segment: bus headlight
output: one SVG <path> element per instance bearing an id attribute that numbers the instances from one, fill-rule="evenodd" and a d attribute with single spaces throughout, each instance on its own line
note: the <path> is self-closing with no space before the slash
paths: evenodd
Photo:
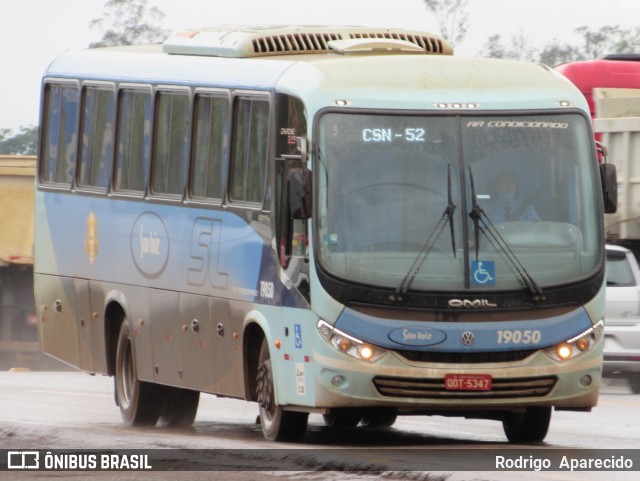
<path id="1" fill-rule="evenodd" d="M 604 327 L 604 321 L 600 320 L 592 327 L 580 334 L 564 342 L 546 349 L 545 352 L 548 356 L 557 361 L 565 361 L 574 358 L 582 353 L 591 349 L 602 336 Z"/>
<path id="2" fill-rule="evenodd" d="M 321 320 L 316 324 L 321 337 L 337 350 L 348 355 L 360 360 L 372 362 L 376 361 L 382 357 L 387 351 L 379 347 L 368 344 L 335 328 L 326 322 Z"/>

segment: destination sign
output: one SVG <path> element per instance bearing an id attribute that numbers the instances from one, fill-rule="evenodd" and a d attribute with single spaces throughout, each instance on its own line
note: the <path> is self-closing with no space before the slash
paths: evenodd
<path id="1" fill-rule="evenodd" d="M 385 143 L 391 143 L 396 141 L 403 142 L 417 143 L 426 141 L 426 131 L 424 128 L 416 127 L 409 127 L 402 130 L 395 130 L 391 128 L 366 128 L 362 129 L 362 139 L 364 142 Z"/>

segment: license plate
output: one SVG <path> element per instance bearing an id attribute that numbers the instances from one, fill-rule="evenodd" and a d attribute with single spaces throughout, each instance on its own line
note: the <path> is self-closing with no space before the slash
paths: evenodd
<path id="1" fill-rule="evenodd" d="M 492 384 L 492 379 L 491 375 L 479 374 L 446 374 L 444 378 L 446 390 L 484 391 L 488 391 L 491 390 Z"/>

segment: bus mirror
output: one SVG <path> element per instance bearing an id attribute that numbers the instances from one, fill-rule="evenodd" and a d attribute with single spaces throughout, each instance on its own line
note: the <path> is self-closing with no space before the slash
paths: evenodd
<path id="1" fill-rule="evenodd" d="M 600 170 L 603 190 L 604 204 L 604 209 L 605 213 L 615 213 L 617 209 L 617 175 L 615 165 L 605 163 L 600 165 Z"/>
<path id="2" fill-rule="evenodd" d="M 312 180 L 311 171 L 304 167 L 291 168 L 288 175 L 289 193 L 289 206 L 291 218 L 304 220 L 311 218 L 312 212 Z"/>

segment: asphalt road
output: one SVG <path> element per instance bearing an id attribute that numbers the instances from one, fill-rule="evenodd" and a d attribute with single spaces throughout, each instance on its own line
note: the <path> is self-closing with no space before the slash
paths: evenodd
<path id="1" fill-rule="evenodd" d="M 113 382 L 111 378 L 74 372 L 0 372 L 0 450 L 68 450 L 72 453 L 117 452 L 151 454 L 151 463 L 173 471 L 130 472 L 44 471 L 32 472 L 0 471 L 1 479 L 143 479 L 195 479 L 253 480 L 290 479 L 320 480 L 335 479 L 338 472 L 341 479 L 410 479 L 419 481 L 452 480 L 507 480 L 516 479 L 637 481 L 640 477 L 640 395 L 633 395 L 623 382 L 605 380 L 598 406 L 590 413 L 555 412 L 545 444 L 537 446 L 515 446 L 507 443 L 500 422 L 423 416 L 400 417 L 392 429 L 370 430 L 359 428 L 338 430 L 325 427 L 321 416 L 311 415 L 308 434 L 300 444 L 269 443 L 263 439 L 260 427 L 256 422 L 257 405 L 203 394 L 193 428 L 180 431 L 164 428 L 135 429 L 123 426 L 113 399 Z M 541 463 L 547 456 L 585 456 L 604 448 L 606 456 L 633 455 L 637 461 L 634 471 L 599 472 L 484 470 L 488 459 L 492 464 L 497 456 Z"/>

